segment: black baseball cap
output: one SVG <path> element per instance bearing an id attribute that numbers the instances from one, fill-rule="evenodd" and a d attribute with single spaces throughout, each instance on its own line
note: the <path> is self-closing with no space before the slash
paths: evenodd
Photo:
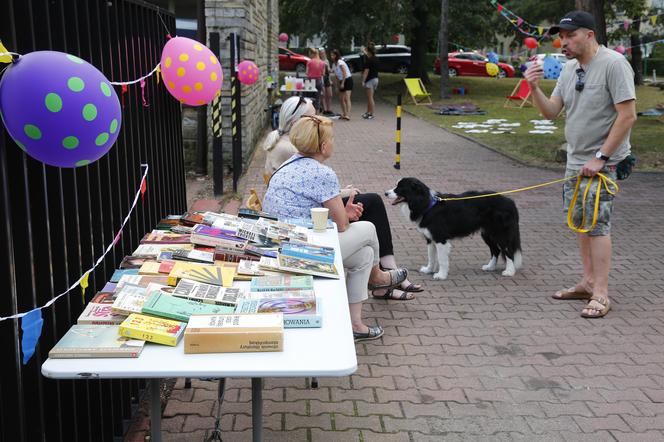
<path id="1" fill-rule="evenodd" d="M 579 28 L 586 28 L 595 31 L 596 29 L 595 19 L 590 13 L 576 10 L 568 13 L 562 18 L 557 26 L 552 26 L 549 30 L 549 35 L 556 35 L 561 29 L 566 30 L 575 30 Z"/>

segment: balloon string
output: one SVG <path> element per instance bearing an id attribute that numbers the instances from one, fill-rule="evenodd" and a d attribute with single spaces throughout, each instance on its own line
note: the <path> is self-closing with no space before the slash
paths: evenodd
<path id="1" fill-rule="evenodd" d="M 129 85 L 139 83 L 154 74 L 160 66 L 159 62 L 152 70 L 150 73 L 144 76 L 132 81 L 122 82 L 110 82 L 110 84 L 115 85 Z"/>

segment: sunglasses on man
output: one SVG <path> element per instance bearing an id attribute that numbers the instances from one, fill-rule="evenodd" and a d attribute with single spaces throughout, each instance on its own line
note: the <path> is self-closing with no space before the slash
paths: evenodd
<path id="1" fill-rule="evenodd" d="M 585 77 L 586 73 L 583 68 L 578 68 L 577 70 L 576 68 L 577 81 L 575 85 L 575 90 L 579 92 L 583 91 L 585 84 Z"/>

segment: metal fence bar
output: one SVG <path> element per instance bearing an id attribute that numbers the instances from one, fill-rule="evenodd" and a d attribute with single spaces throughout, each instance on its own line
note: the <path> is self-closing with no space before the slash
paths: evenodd
<path id="1" fill-rule="evenodd" d="M 10 286 L 0 294 L 0 316 L 6 316 L 42 305 L 64 290 L 90 266 L 112 239 L 129 207 L 140 178 L 140 162 L 149 162 L 148 191 L 112 252 L 90 277 L 85 299 L 89 300 L 105 283 L 122 258 L 136 247 L 142 235 L 153 227 L 160 218 L 170 213 L 182 213 L 186 208 L 180 105 L 153 79 L 148 79 L 145 90 L 150 107 L 143 107 L 140 85 L 131 86 L 124 98 L 122 133 L 109 153 L 94 164 L 73 170 L 46 166 L 30 158 L 17 147 L 2 127 L 0 134 L 0 215 L 0 279 Z M 50 349 L 75 321 L 84 306 L 78 290 L 43 311 L 44 326 L 35 354 L 26 366 L 21 363 L 19 321 L 0 321 L 0 344 L 10 357 L 0 361 L 0 441 L 112 441 L 121 436 L 146 382 L 135 380 L 55 381 L 41 377 L 40 367 Z M 79 0 L 64 2 L 41 0 L 7 0 L 0 15 L 0 38 L 10 50 L 24 54 L 37 50 L 54 50 L 71 53 L 89 61 L 113 81 L 132 80 L 150 71 L 159 60 L 166 33 L 157 14 L 161 13 L 168 26 L 174 29 L 174 16 L 140 0 Z"/>

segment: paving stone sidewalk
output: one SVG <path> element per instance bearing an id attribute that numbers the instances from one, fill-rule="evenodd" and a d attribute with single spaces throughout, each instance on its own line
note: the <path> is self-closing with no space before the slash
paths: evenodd
<path id="1" fill-rule="evenodd" d="M 582 301 L 557 302 L 549 297 L 554 291 L 574 284 L 581 272 L 575 239 L 565 224 L 560 185 L 513 195 L 520 211 L 524 267 L 513 279 L 480 270 L 489 254 L 479 235 L 453 243 L 448 281 L 434 281 L 416 271 L 427 260 L 424 241 L 399 210 L 388 206 L 398 263 L 411 269 L 412 279 L 427 288 L 415 300 L 406 302 L 370 300 L 365 304 L 365 316 L 386 328 L 383 339 L 357 345 L 358 371 L 350 377 L 321 379 L 319 389 L 309 390 L 303 378 L 265 380 L 264 424 L 266 441 L 428 441 L 457 440 L 664 441 L 664 230 L 662 226 L 664 175 L 636 173 L 622 184 L 614 212 L 614 257 L 610 285 L 613 309 L 606 318 L 591 321 L 580 317 Z M 335 122 L 335 153 L 329 163 L 337 172 L 342 184 L 380 193 L 393 186 L 400 177 L 416 176 L 437 190 L 456 192 L 471 189 L 506 190 L 560 178 L 561 172 L 528 167 L 406 114 L 402 124 L 402 170 L 394 170 L 394 110 L 385 103 L 377 103 L 376 119 L 367 121 L 360 118 L 364 104 L 357 102 L 350 122 Z M 205 430 L 214 427 L 216 383 L 193 380 L 192 389 L 184 389 L 180 379 L 165 410 L 163 425 L 166 442 L 203 440 Z M 224 441 L 251 441 L 250 380 L 229 379 L 223 409 Z M 262 152 L 257 153 L 241 188 L 257 187 L 262 193 Z"/>

